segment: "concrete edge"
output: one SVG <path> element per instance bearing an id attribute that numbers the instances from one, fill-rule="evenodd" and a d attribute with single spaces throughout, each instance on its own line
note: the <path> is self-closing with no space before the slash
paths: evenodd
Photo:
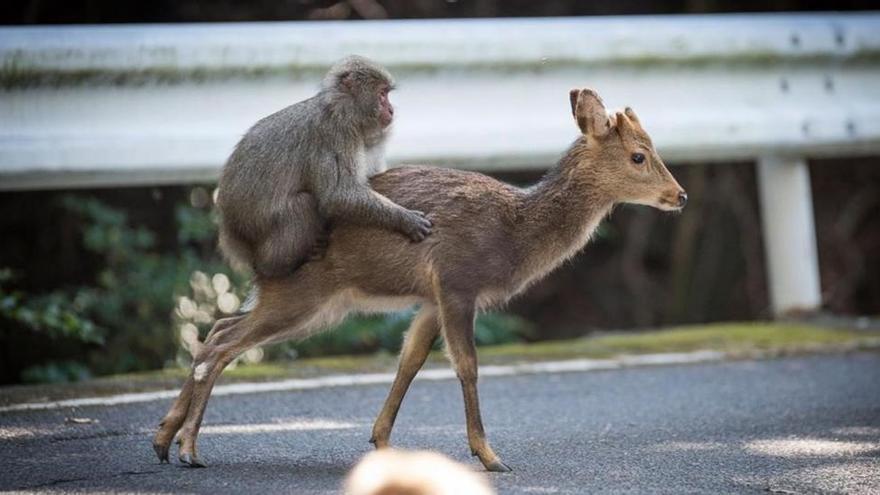
<path id="1" fill-rule="evenodd" d="M 512 376 L 527 374 L 546 374 L 611 370 L 635 367 L 690 364 L 723 361 L 728 357 L 724 352 L 703 350 L 694 352 L 627 355 L 606 359 L 579 359 L 498 365 L 480 366 L 479 373 L 482 378 Z M 221 396 L 271 392 L 308 390 L 321 388 L 389 384 L 393 382 L 395 373 L 362 373 L 300 379 L 289 379 L 271 382 L 248 382 L 218 385 L 214 387 L 212 396 Z M 176 398 L 178 390 L 163 390 L 152 392 L 128 393 L 102 397 L 94 397 L 16 404 L 0 407 L 0 413 L 57 409 L 78 407 L 109 406 L 147 402 Z M 427 369 L 419 372 L 415 380 L 439 381 L 457 379 L 452 369 Z"/>

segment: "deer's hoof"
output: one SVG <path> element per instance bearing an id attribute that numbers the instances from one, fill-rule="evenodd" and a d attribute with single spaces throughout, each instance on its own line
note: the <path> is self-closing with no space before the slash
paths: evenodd
<path id="1" fill-rule="evenodd" d="M 374 447 L 376 450 L 387 448 L 388 446 L 388 441 L 386 440 L 380 440 L 375 437 L 374 437 L 369 440 L 369 441 Z"/>
<path id="2" fill-rule="evenodd" d="M 153 448 L 161 464 L 162 463 L 169 463 L 169 445 L 164 445 L 157 443 L 153 443 Z"/>
<path id="3" fill-rule="evenodd" d="M 184 453 L 179 456 L 179 461 L 187 467 L 194 468 L 206 468 L 207 464 L 203 461 L 194 455 L 188 453 Z"/>
<path id="4" fill-rule="evenodd" d="M 487 471 L 492 472 L 510 472 L 513 470 L 502 462 L 497 459 L 485 465 Z"/>

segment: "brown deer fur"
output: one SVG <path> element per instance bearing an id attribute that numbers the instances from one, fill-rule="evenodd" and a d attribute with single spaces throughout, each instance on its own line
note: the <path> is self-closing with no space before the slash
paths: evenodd
<path id="1" fill-rule="evenodd" d="M 598 95 L 590 90 L 571 90 L 572 111 L 581 133 L 558 163 L 538 184 L 523 190 L 477 173 L 441 168 L 407 166 L 382 173 L 370 180 L 373 189 L 406 208 L 427 212 L 435 227 L 432 235 L 418 245 L 389 230 L 355 225 L 339 225 L 333 230 L 324 259 L 306 264 L 285 279 L 257 280 L 260 296 L 256 308 L 248 315 L 220 320 L 195 354 L 192 373 L 158 431 L 153 444 L 160 459 L 167 460 L 169 443 L 180 429 L 180 460 L 191 465 L 203 465 L 196 455 L 196 437 L 213 383 L 228 363 L 251 347 L 289 339 L 301 339 L 341 321 L 350 312 L 377 312 L 403 309 L 419 303 L 420 309 L 405 337 L 396 379 L 373 428 L 373 441 L 379 448 L 387 446 L 393 422 L 409 384 L 425 360 L 435 339 L 441 334 L 463 390 L 470 448 L 488 470 L 508 470 L 491 448 L 483 431 L 477 397 L 477 361 L 473 335 L 475 313 L 504 303 L 581 249 L 602 219 L 619 203 L 637 203 L 665 210 L 679 210 L 687 198 L 658 155 L 631 108 L 609 117 Z"/>

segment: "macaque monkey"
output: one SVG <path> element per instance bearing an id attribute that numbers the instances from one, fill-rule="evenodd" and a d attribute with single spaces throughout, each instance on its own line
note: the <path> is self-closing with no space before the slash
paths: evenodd
<path id="1" fill-rule="evenodd" d="M 315 96 L 287 107 L 257 122 L 238 143 L 223 169 L 219 183 L 217 204 L 220 214 L 220 249 L 233 266 L 251 268 L 259 278 L 276 278 L 288 275 L 312 257 L 319 257 L 328 226 L 344 222 L 376 226 L 399 232 L 415 242 L 420 242 L 431 233 L 432 223 L 422 212 L 404 208 L 371 189 L 367 181 L 370 176 L 385 170 L 384 145 L 394 112 L 388 96 L 394 85 L 392 76 L 381 66 L 363 57 L 350 56 L 335 64 L 325 76 L 321 89 Z"/>

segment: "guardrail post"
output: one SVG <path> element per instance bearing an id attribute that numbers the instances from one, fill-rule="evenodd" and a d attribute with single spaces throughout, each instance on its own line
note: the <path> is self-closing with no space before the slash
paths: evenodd
<path id="1" fill-rule="evenodd" d="M 804 158 L 776 156 L 766 156 L 759 159 L 757 165 L 758 185 L 760 197 L 766 261 L 768 266 L 770 297 L 774 315 L 779 316 L 794 310 L 815 310 L 821 306 L 821 294 L 811 187 L 808 166 Z"/>

